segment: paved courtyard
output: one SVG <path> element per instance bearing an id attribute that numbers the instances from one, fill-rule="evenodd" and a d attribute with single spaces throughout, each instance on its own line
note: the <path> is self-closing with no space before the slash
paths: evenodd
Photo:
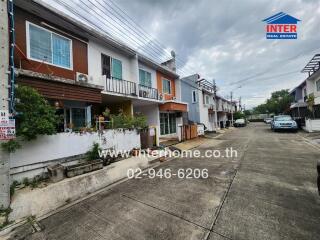
<path id="1" fill-rule="evenodd" d="M 263 123 L 252 123 L 247 127 L 230 131 L 216 139 L 209 139 L 197 148 L 203 153 L 206 149 L 219 149 L 223 153 L 225 149 L 230 147 L 238 151 L 238 155 L 231 158 L 222 157 L 218 158 L 183 158 L 170 161 L 161 164 L 160 168 L 169 169 L 173 172 L 188 168 L 208 169 L 208 178 L 188 179 L 173 176 L 169 179 L 157 177 L 152 179 L 147 176 L 137 179 L 129 180 L 110 189 L 101 192 L 92 197 L 42 220 L 40 224 L 44 228 L 42 232 L 27 235 L 24 239 L 118 239 L 134 239 L 138 240 L 165 239 L 208 239 L 212 240 L 239 239 L 247 240 L 254 239 L 286 239 L 291 240 L 296 239 L 303 240 L 319 239 L 320 233 L 320 198 L 317 194 L 316 181 L 316 162 L 320 155 L 320 150 L 304 141 L 297 133 L 274 133 L 270 131 L 269 126 Z M 23 235 L 23 231 L 19 229 L 15 238 Z M 29 228 L 25 225 L 24 232 Z"/>

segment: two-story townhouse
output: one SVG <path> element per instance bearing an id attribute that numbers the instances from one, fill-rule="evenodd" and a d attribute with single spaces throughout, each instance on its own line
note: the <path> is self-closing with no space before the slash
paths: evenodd
<path id="1" fill-rule="evenodd" d="M 31 1 L 21 1 L 17 0 L 15 3 L 14 15 L 15 25 L 15 50 L 14 59 L 15 63 L 17 84 L 22 85 L 31 86 L 40 92 L 56 108 L 56 112 L 63 120 L 59 129 L 61 132 L 70 128 L 75 128 L 90 127 L 94 108 L 102 102 L 101 92 L 102 86 L 90 83 L 86 81 L 81 81 L 88 73 L 88 39 L 83 33 L 82 29 L 74 25 L 70 22 L 46 8 Z"/>
<path id="2" fill-rule="evenodd" d="M 189 106 L 188 116 L 188 120 L 189 120 L 195 123 L 202 124 L 205 126 L 206 131 L 213 131 L 219 127 L 215 122 L 216 115 L 215 106 L 216 103 L 214 95 L 214 85 L 205 79 L 201 79 L 198 74 L 194 74 L 181 79 L 181 90 L 182 96 L 181 98 L 183 102 L 187 102 Z"/>
<path id="3" fill-rule="evenodd" d="M 218 124 L 220 128 L 224 128 L 227 127 L 232 126 L 233 114 L 234 113 L 238 110 L 237 107 L 237 103 L 234 101 L 230 101 L 219 95 L 216 96 L 216 100 L 217 108 L 216 106 L 217 112 L 217 114 Z"/>
<path id="4" fill-rule="evenodd" d="M 310 97 L 314 98 L 314 104 L 316 107 L 320 106 L 320 70 L 319 72 L 320 66 L 320 54 L 316 54 L 308 63 L 303 69 L 302 72 L 307 73 L 308 73 L 308 76 L 306 80 L 306 90 L 307 96 L 306 98 Z"/>
<path id="5" fill-rule="evenodd" d="M 26 1 L 16 0 L 17 37 L 15 58 L 19 76 L 17 83 L 34 87 L 57 107 L 57 112 L 63 116 L 64 120 L 63 130 L 73 127 L 79 127 L 90 126 L 91 121 L 107 107 L 115 114 L 121 109 L 124 114 L 132 115 L 136 113 L 145 113 L 149 125 L 156 128 L 157 140 L 158 144 L 160 135 L 164 137 L 177 137 L 178 129 L 182 113 L 187 111 L 187 104 L 179 102 L 179 77 L 169 63 L 159 64 L 138 53 L 123 43 L 113 39 L 96 29 L 87 26 L 58 10 L 48 5 L 43 6 L 32 1 Z"/>
<path id="6" fill-rule="evenodd" d="M 304 121 L 305 116 L 306 118 L 307 108 L 307 101 L 306 103 L 307 97 L 307 91 L 306 80 L 302 81 L 297 87 L 293 88 L 289 93 L 292 97 L 293 101 L 290 106 L 290 113 L 293 118 L 301 125 Z"/>

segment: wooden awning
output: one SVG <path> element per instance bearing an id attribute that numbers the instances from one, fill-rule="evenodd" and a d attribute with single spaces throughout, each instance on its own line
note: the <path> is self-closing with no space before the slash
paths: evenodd
<path id="1" fill-rule="evenodd" d="M 183 103 L 173 102 L 167 102 L 159 106 L 159 110 L 162 111 L 170 111 L 183 112 L 187 112 L 187 104 Z"/>
<path id="2" fill-rule="evenodd" d="M 86 102 L 93 103 L 101 103 L 102 101 L 101 89 L 87 87 L 76 85 L 68 84 L 60 82 L 49 81 L 41 79 L 33 78 L 22 77 L 17 79 L 18 85 L 29 86 L 35 88 L 41 94 L 45 97 L 49 99 L 60 100 L 69 100 Z"/>

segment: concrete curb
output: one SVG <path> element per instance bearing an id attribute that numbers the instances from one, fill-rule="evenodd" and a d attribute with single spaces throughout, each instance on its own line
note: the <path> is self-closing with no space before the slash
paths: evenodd
<path id="1" fill-rule="evenodd" d="M 96 195 L 102 192 L 110 189 L 116 186 L 129 180 L 129 178 L 125 177 L 114 182 L 109 185 L 102 188 L 94 192 L 76 200 L 70 203 L 64 205 L 58 208 L 43 215 L 38 216 L 36 217 L 36 221 L 40 221 L 59 212 L 68 208 L 78 203 Z M 27 218 L 20 221 L 19 221 L 7 226 L 0 231 L 0 239 L 2 240 L 1 236 L 2 237 L 6 237 L 3 239 L 5 239 L 9 238 L 16 228 L 21 226 L 27 223 L 28 222 Z M 160 164 L 159 159 L 156 159 L 149 162 L 150 166 L 147 167 L 141 170 L 144 172 L 150 169 L 158 167 Z M 151 163 L 155 161 L 157 162 L 155 163 Z"/>

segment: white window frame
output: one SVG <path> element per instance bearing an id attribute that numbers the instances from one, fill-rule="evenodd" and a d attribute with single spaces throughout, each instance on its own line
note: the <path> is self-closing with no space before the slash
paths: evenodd
<path id="1" fill-rule="evenodd" d="M 197 91 L 196 90 L 192 90 L 192 103 L 197 103 Z"/>
<path id="2" fill-rule="evenodd" d="M 27 58 L 33 61 L 35 61 L 41 63 L 46 63 L 46 64 L 61 68 L 69 70 L 73 70 L 73 43 L 72 39 L 69 38 L 55 32 L 49 30 L 36 24 L 26 21 L 26 42 Z M 38 59 L 32 58 L 30 52 L 30 33 L 29 29 L 30 25 L 32 25 L 36 27 L 44 30 L 50 33 L 51 33 L 51 51 L 52 49 L 52 34 L 54 34 L 61 37 L 62 38 L 69 40 L 70 44 L 70 68 L 62 66 L 42 60 L 42 61 Z M 53 51 L 52 52 L 53 54 Z"/>
<path id="3" fill-rule="evenodd" d="M 171 81 L 167 79 L 163 78 L 162 79 L 162 91 L 164 94 L 171 95 L 172 93 L 171 85 Z M 164 84 L 163 83 L 164 81 L 168 81 L 169 83 L 169 93 L 165 92 L 164 91 Z"/>
<path id="4" fill-rule="evenodd" d="M 205 97 L 204 101 L 205 105 L 210 105 L 210 96 L 209 95 L 205 95 L 204 99 Z M 208 98 L 208 102 L 207 100 Z"/>

